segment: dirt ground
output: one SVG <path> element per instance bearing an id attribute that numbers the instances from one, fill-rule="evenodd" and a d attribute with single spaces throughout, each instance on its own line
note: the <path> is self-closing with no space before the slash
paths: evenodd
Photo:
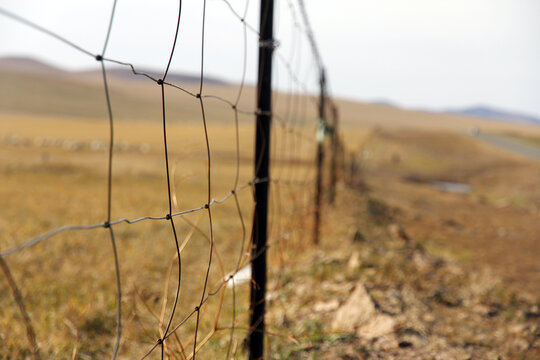
<path id="1" fill-rule="evenodd" d="M 538 359 L 540 355 L 539 262 L 540 255 L 539 230 L 540 164 L 499 151 L 463 134 L 410 131 L 375 131 L 360 149 L 359 173 L 352 178 L 353 188 L 341 187 L 335 204 L 328 213 L 330 219 L 325 226 L 325 234 L 321 248 L 296 259 L 295 270 L 286 277 L 294 279 L 279 301 L 272 304 L 270 317 L 282 332 L 290 331 L 294 340 L 287 345 L 269 337 L 271 358 L 318 359 Z M 332 331 L 338 312 L 350 311 L 352 323 L 355 309 L 344 309 L 359 286 L 365 287 L 376 312 L 393 320 L 395 326 L 382 336 L 370 336 L 365 324 L 349 324 L 357 333 Z M 462 193 L 449 193 L 435 187 L 433 181 L 458 182 L 469 187 Z"/>
<path id="2" fill-rule="evenodd" d="M 396 216 L 412 237 L 429 246 L 448 248 L 472 266 L 489 265 L 507 284 L 535 295 L 540 296 L 540 221 L 540 190 L 537 185 L 540 181 L 540 162 L 513 156 L 478 142 L 473 139 L 453 135 L 404 133 L 400 135 L 381 133 L 381 137 L 395 146 L 411 147 L 411 142 L 419 152 L 438 158 L 439 163 L 431 168 L 417 169 L 406 158 L 392 164 L 366 165 L 366 181 L 374 193 L 398 207 L 399 212 Z M 469 194 L 447 193 L 430 184 L 435 181 L 442 181 L 463 183 L 472 187 Z"/>

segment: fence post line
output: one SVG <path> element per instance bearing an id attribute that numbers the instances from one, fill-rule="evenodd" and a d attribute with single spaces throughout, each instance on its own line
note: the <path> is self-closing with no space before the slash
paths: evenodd
<path id="1" fill-rule="evenodd" d="M 337 167 L 339 147 L 338 126 L 338 111 L 336 106 L 332 103 L 331 109 L 332 123 L 332 134 L 331 143 L 332 155 L 331 162 L 330 179 L 329 200 L 330 204 L 334 205 L 336 193 L 337 171 Z"/>
<path id="2" fill-rule="evenodd" d="M 274 4 L 273 0 L 261 0 L 260 11 L 260 27 L 257 96 L 257 107 L 255 140 L 255 155 L 254 159 L 255 177 L 258 181 L 254 186 L 255 208 L 253 222 L 253 229 L 251 255 L 252 278 L 250 284 L 250 313 L 249 342 L 249 360 L 255 360 L 264 358 L 265 304 L 266 278 L 267 217 L 268 203 L 268 191 L 270 183 L 269 173 L 270 151 L 271 114 L 272 70 L 272 56 L 274 44 L 273 35 L 273 20 Z"/>
<path id="3" fill-rule="evenodd" d="M 322 183 L 324 156 L 324 141 L 327 124 L 326 125 L 325 110 L 326 82 L 324 69 L 322 69 L 320 75 L 320 85 L 319 108 L 319 121 L 317 133 L 317 173 L 316 182 L 315 205 L 314 233 L 313 240 L 315 244 L 319 244 L 320 230 L 320 215 L 322 191 Z"/>

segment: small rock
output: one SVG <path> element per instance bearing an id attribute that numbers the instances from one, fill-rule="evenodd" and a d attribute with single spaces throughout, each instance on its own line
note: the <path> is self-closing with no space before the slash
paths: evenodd
<path id="1" fill-rule="evenodd" d="M 373 339 L 393 332 L 395 324 L 394 318 L 383 314 L 376 310 L 374 303 L 370 296 L 367 292 L 363 284 L 359 283 L 356 288 L 343 305 L 337 311 L 332 326 L 333 331 L 341 331 L 348 332 L 355 331 L 359 337 L 366 339 Z"/>
<path id="2" fill-rule="evenodd" d="M 361 263 L 360 258 L 360 254 L 358 251 L 354 251 L 349 260 L 347 266 L 348 271 L 352 273 L 353 272 L 359 268 L 360 268 Z"/>
<path id="3" fill-rule="evenodd" d="M 414 250 L 411 257 L 411 260 L 416 267 L 420 270 L 427 270 L 433 267 L 432 265 L 433 265 L 432 259 L 428 257 L 425 253 L 425 252 L 418 250 Z"/>
<path id="4" fill-rule="evenodd" d="M 318 302 L 314 305 L 313 310 L 316 312 L 327 312 L 335 310 L 339 307 L 339 302 L 336 298 L 327 302 Z"/>
<path id="5" fill-rule="evenodd" d="M 393 240 L 403 242 L 407 244 L 410 242 L 410 238 L 403 228 L 398 224 L 394 223 L 388 226 L 388 230 Z"/>

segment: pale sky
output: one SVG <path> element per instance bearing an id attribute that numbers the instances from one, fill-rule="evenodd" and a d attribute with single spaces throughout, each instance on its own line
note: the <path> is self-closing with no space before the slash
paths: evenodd
<path id="1" fill-rule="evenodd" d="M 364 101 L 390 101 L 409 108 L 439 109 L 484 104 L 540 116 L 540 0 L 304 0 L 327 71 L 332 94 Z M 178 0 L 118 0 L 117 12 L 107 53 L 108 57 L 155 69 L 164 69 L 173 39 L 178 9 Z M 94 53 L 101 52 L 112 4 L 112 0 L 0 0 L 1 7 L 39 24 L 67 38 Z M 240 81 L 243 65 L 243 27 L 227 8 L 223 0 L 207 0 L 205 56 L 205 73 L 231 81 Z M 95 61 L 58 42 L 0 15 L 0 56 L 33 56 L 68 69 L 97 68 Z M 200 65 L 200 53 L 202 0 L 184 0 L 179 40 L 172 66 L 172 71 L 196 73 Z M 279 52 L 294 65 L 299 77 L 313 88 L 316 80 L 310 65 L 307 42 L 292 31 L 289 4 L 297 1 L 277 0 L 275 37 L 280 41 Z M 256 35 L 248 33 L 247 79 L 253 83 L 256 77 Z M 258 1 L 250 0 L 247 21 L 258 28 Z M 278 64 L 278 85 L 285 90 L 289 86 L 285 68 Z M 247 0 L 229 0 L 233 7 L 242 14 Z"/>

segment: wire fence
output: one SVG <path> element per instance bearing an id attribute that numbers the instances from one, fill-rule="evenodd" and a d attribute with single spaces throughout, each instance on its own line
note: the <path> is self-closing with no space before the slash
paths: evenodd
<path id="1" fill-rule="evenodd" d="M 0 263 L 14 297 L 0 297 L 5 317 L 0 341 L 5 344 L 0 352 L 5 357 L 33 356 L 85 358 L 109 356 L 114 358 L 236 358 L 245 351 L 243 343 L 247 336 L 257 331 L 257 325 L 247 320 L 255 305 L 246 294 L 261 284 L 247 276 L 253 263 L 270 251 L 271 271 L 268 287 L 273 290 L 261 302 L 280 302 L 278 294 L 284 283 L 279 274 L 293 253 L 308 242 L 318 241 L 322 202 L 327 193 L 331 201 L 341 147 L 337 133 L 337 112 L 326 89 L 324 67 L 303 1 L 279 2 L 278 23 L 291 31 L 289 37 L 264 40 L 248 15 L 259 5 L 249 1 L 236 2 L 226 0 L 201 3 L 199 37 L 199 72 L 196 85 L 173 77 L 174 59 L 182 49 L 184 1 L 178 2 L 175 31 L 170 34 L 170 51 L 161 73 L 142 70 L 132 61 L 109 57 L 116 20 L 117 1 L 113 1 L 99 52 L 84 48 L 76 40 L 40 25 L 38 13 L 30 19 L 0 7 L 1 21 L 12 21 L 55 40 L 98 63 L 108 127 L 107 145 L 93 141 L 66 144 L 42 138 L 23 141 L 20 134 L 5 134 L 2 145 L 5 151 L 43 152 L 37 168 L 57 186 L 49 195 L 54 205 L 41 204 L 20 219 L 33 224 L 27 228 L 16 221 L 16 208 L 5 218 L 14 225 L 0 248 Z M 220 10 L 223 18 L 241 29 L 236 33 L 242 45 L 236 60 L 240 75 L 231 85 L 207 84 L 206 67 L 207 12 Z M 261 87 L 248 84 L 248 68 L 257 61 L 250 58 L 250 39 L 256 41 L 258 47 L 275 50 L 273 101 L 270 112 L 257 107 L 252 100 L 261 96 Z M 158 126 L 154 117 L 147 126 L 116 119 L 126 110 L 117 89 L 122 86 L 138 96 L 153 97 L 160 124 L 161 151 L 156 150 Z M 255 116 L 271 119 L 271 144 L 263 144 L 270 152 L 270 175 L 256 177 L 262 161 L 252 153 Z M 253 239 L 257 185 L 270 187 L 267 244 L 256 249 Z M 28 170 L 22 160 L 5 171 L 10 184 L 20 182 L 20 192 L 13 192 L 10 199 L 26 211 L 19 196 L 31 196 L 41 203 L 40 176 L 33 176 L 30 183 L 19 173 Z M 144 144 L 133 148 L 118 140 L 117 132 L 140 125 L 144 130 L 136 133 Z M 105 185 L 105 206 L 94 206 L 102 191 L 92 192 Z M 94 149 L 102 150 L 89 161 L 75 160 Z M 115 76 L 117 69 L 128 69 L 130 76 L 120 81 Z M 265 337 L 288 337 L 269 328 L 263 329 Z M 265 1 L 261 5 L 261 25 L 265 20 Z M 55 143 L 72 152 L 51 150 Z M 105 229 L 109 250 L 105 250 L 104 235 L 97 229 Z M 21 335 L 23 327 L 28 337 L 26 346 Z M 65 219 L 75 219 L 75 225 L 66 225 Z M 52 213 L 54 220 L 39 221 Z M 96 169 L 97 158 L 105 172 Z M 54 167 L 50 157 L 59 159 Z M 65 330 L 57 330 L 61 322 Z"/>

